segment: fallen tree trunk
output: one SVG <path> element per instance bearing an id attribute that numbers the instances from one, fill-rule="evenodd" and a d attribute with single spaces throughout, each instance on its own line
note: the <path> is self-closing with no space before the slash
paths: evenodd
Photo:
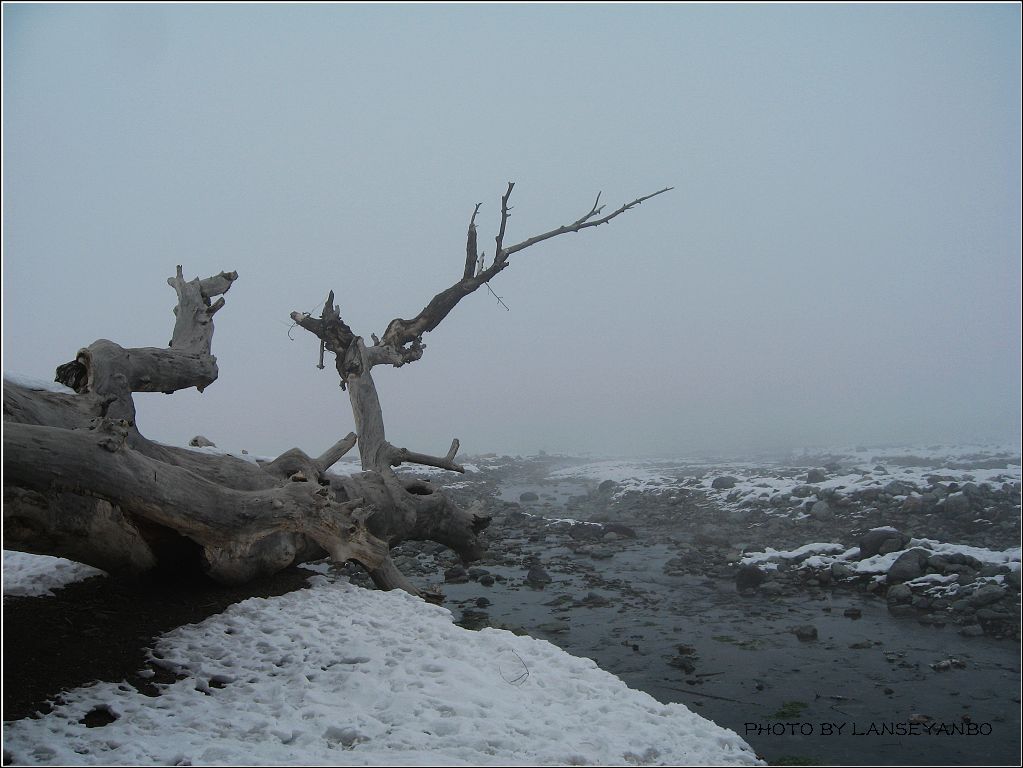
<path id="1" fill-rule="evenodd" d="M 169 282 L 178 294 L 174 332 L 168 348 L 127 348 L 99 339 L 57 370 L 57 380 L 72 388 L 75 394 L 35 390 L 4 381 L 4 541 L 7 548 L 71 558 L 114 573 L 141 573 L 161 569 L 179 573 L 200 572 L 222 583 L 238 583 L 273 573 L 294 563 L 328 556 L 337 561 L 354 560 L 373 570 L 389 557 L 386 539 L 370 532 L 368 522 L 380 508 L 364 502 L 360 489 L 380 497 L 369 482 L 354 477 L 334 487 L 325 472 L 357 443 L 352 433 L 314 460 L 296 448 L 263 465 L 239 459 L 159 445 L 137 431 L 133 391 L 175 391 L 192 385 L 201 390 L 217 378 L 216 358 L 211 354 L 214 315 L 224 304 L 223 296 L 237 277 L 233 271 L 203 280 L 184 281 L 180 267 Z"/>
<path id="2" fill-rule="evenodd" d="M 233 271 L 186 282 L 180 265 L 168 282 L 177 294 L 174 331 L 167 347 L 126 348 L 101 338 L 56 369 L 56 380 L 70 388 L 70 392 L 46 392 L 4 381 L 4 547 L 66 557 L 115 573 L 140 573 L 163 569 L 176 574 L 201 573 L 224 583 L 240 583 L 303 561 L 325 557 L 363 564 L 378 586 L 423 594 L 395 568 L 388 550 L 405 540 L 431 540 L 445 545 L 467 562 L 480 558 L 485 546 L 483 533 L 491 519 L 479 509 L 464 510 L 432 483 L 395 474 L 401 464 L 418 464 L 464 473 L 456 459 L 459 443 L 456 438 L 445 455 L 431 455 L 397 447 L 386 439 L 382 411 L 372 371 L 378 365 L 402 366 L 423 357 L 423 334 L 435 329 L 461 300 L 486 285 L 508 266 L 508 256 L 550 238 L 604 224 L 662 191 L 639 198 L 602 217 L 599 200 L 578 220 L 507 247 L 504 242 L 511 209 L 508 203 L 514 184 L 503 195 L 494 259 L 489 267 L 477 247 L 475 208 L 469 226 L 462 278 L 438 294 L 411 320 L 395 318 L 370 346 L 343 321 L 331 290 L 319 318 L 292 312 L 293 321 L 320 339 L 320 368 L 326 351 L 333 353 L 341 387 L 348 392 L 356 429 L 314 459 L 296 447 L 263 464 L 158 444 L 140 434 L 135 419 L 134 392 L 172 392 L 193 386 L 201 392 L 218 378 L 217 358 L 212 354 L 213 320 L 238 275 Z M 347 477 L 328 473 L 329 468 L 358 443 L 363 471 Z"/>

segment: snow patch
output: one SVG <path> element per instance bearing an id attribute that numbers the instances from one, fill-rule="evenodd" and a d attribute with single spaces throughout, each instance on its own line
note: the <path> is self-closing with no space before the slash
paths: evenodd
<path id="1" fill-rule="evenodd" d="M 181 627 L 160 638 L 155 649 L 165 663 L 188 677 L 163 687 L 160 697 L 145 697 L 130 686 L 103 682 L 71 691 L 50 715 L 5 724 L 5 750 L 14 764 L 301 764 L 370 765 L 649 764 L 762 765 L 739 735 L 710 722 L 680 704 L 662 704 L 597 667 L 592 660 L 573 657 L 548 642 L 489 628 L 474 632 L 454 626 L 450 612 L 401 592 L 369 591 L 314 575 L 312 588 L 269 599 L 253 598 L 199 624 Z M 106 708 L 117 720 L 103 727 L 89 728 L 79 721 L 95 707 Z"/>
<path id="2" fill-rule="evenodd" d="M 96 576 L 106 576 L 105 572 L 90 566 L 61 558 L 4 550 L 3 555 L 3 595 L 8 596 L 37 596 L 54 595 L 53 591 L 72 583 Z"/>

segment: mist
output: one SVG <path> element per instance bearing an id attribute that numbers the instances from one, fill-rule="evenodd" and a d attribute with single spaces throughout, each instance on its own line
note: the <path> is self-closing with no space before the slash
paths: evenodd
<path id="1" fill-rule="evenodd" d="M 469 217 L 478 202 L 480 247 L 492 256 L 505 184 L 515 181 L 508 243 L 578 219 L 601 191 L 609 209 L 668 185 L 675 188 L 600 227 L 554 239 L 514 255 L 491 287 L 507 308 L 483 289 L 466 298 L 425 341 L 426 355 L 412 365 L 375 371 L 391 443 L 440 455 L 457 436 L 465 453 L 539 451 L 633 456 L 775 450 L 855 444 L 1020 441 L 1020 6 L 767 6 L 3 5 L 3 370 L 51 380 L 55 368 L 99 337 L 128 346 L 164 346 L 171 334 L 175 296 L 165 281 L 181 263 L 187 279 L 235 269 L 240 275 L 217 315 L 213 347 L 221 377 L 204 392 L 136 395 L 140 431 L 154 440 L 180 444 L 201 433 L 223 448 L 272 455 L 296 445 L 315 455 L 355 427 L 331 360 L 319 371 L 317 339 L 290 322 L 291 311 L 318 313 L 330 289 L 355 334 L 380 336 L 392 318 L 408 318 L 461 276 Z"/>

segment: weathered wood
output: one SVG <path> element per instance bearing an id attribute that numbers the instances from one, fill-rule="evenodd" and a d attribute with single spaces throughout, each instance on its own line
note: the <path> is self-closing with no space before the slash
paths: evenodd
<path id="1" fill-rule="evenodd" d="M 636 199 L 600 219 L 599 196 L 589 211 L 570 225 L 560 227 L 507 248 L 504 244 L 510 212 L 509 201 L 514 185 L 510 182 L 501 200 L 501 216 L 494 260 L 489 268 L 484 268 L 484 256 L 478 252 L 476 218 L 481 206 L 477 203 L 469 222 L 462 279 L 435 295 L 415 319 L 392 319 L 381 338 L 372 334 L 373 343 L 370 347 L 343 322 L 331 290 L 318 319 L 306 313 L 292 312 L 293 321 L 319 338 L 321 348 L 333 353 L 342 388 L 347 390 L 355 422 L 363 471 L 362 478 L 347 481 L 347 485 L 369 484 L 370 488 L 347 490 L 351 494 L 359 493 L 375 506 L 373 531 L 393 545 L 405 539 L 427 539 L 444 543 L 466 560 L 478 559 L 483 549 L 482 533 L 490 519 L 479 511 L 463 511 L 431 483 L 399 481 L 392 468 L 407 462 L 464 472 L 464 467 L 454 461 L 460 444 L 456 438 L 446 456 L 434 456 L 396 447 L 386 439 L 382 411 L 371 368 L 385 363 L 397 367 L 420 359 L 424 352 L 423 335 L 435 329 L 463 298 L 485 285 L 507 266 L 509 255 L 549 238 L 603 224 L 668 188 Z M 415 591 L 388 560 L 370 575 L 381 588 L 399 588 Z"/>
<path id="2" fill-rule="evenodd" d="M 121 528 L 125 536 L 136 536 L 147 542 L 173 533 L 201 547 L 204 571 L 219 581 L 236 583 L 270 573 L 292 564 L 313 543 L 339 561 L 354 559 L 373 569 L 386 557 L 386 544 L 369 533 L 363 517 L 356 512 L 362 501 L 334 502 L 328 488 L 315 483 L 287 482 L 269 489 L 240 492 L 206 480 L 184 469 L 151 459 L 125 446 L 128 424 L 103 418 L 90 430 L 67 430 L 43 426 L 8 424 L 4 431 L 5 473 L 19 489 L 43 494 L 84 493 L 101 498 L 121 511 L 120 521 L 110 525 Z M 33 515 L 27 504 L 5 505 L 5 544 L 10 535 L 9 518 L 23 529 L 44 521 L 40 514 Z M 79 560 L 100 567 L 110 564 L 87 553 Z M 58 519 L 49 526 L 60 529 L 64 524 Z M 148 523 L 152 531 L 139 523 Z"/>
<path id="3" fill-rule="evenodd" d="M 393 319 L 382 336 L 369 345 L 344 322 L 331 290 L 318 317 L 292 312 L 292 320 L 318 337 L 321 355 L 332 352 L 342 388 L 346 389 L 357 429 L 315 458 L 295 447 L 264 463 L 161 445 L 142 436 L 135 422 L 134 392 L 171 392 L 195 386 L 200 392 L 218 378 L 217 358 L 212 354 L 213 320 L 238 276 L 234 271 L 186 281 L 180 265 L 168 282 L 177 295 L 173 333 L 167 347 L 126 348 L 103 338 L 80 350 L 73 360 L 58 367 L 56 378 L 77 394 L 42 392 L 4 383 L 4 546 L 69 557 L 110 571 L 136 573 L 163 567 L 179 572 L 195 568 L 222 582 L 241 582 L 323 555 L 362 563 L 381 588 L 399 588 L 428 597 L 398 572 L 387 550 L 405 540 L 431 540 L 449 547 L 467 562 L 482 556 L 489 517 L 479 509 L 464 510 L 432 483 L 396 476 L 394 468 L 407 462 L 465 472 L 456 459 L 460 443 L 455 439 L 444 457 L 416 452 L 388 442 L 372 369 L 378 365 L 402 366 L 422 358 L 424 334 L 435 329 L 462 299 L 488 283 L 508 265 L 508 256 L 552 237 L 603 224 L 665 190 L 636 199 L 603 217 L 599 200 L 577 221 L 506 247 L 512 182 L 503 196 L 494 258 L 489 268 L 478 248 L 476 220 L 481 205 L 476 205 L 468 226 L 462 277 L 434 296 L 414 319 Z M 329 468 L 358 443 L 363 471 L 347 477 L 328 473 Z"/>

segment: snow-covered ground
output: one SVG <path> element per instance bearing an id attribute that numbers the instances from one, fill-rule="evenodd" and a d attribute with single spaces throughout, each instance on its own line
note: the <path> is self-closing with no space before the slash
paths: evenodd
<path id="1" fill-rule="evenodd" d="M 826 495 L 846 495 L 872 488 L 883 488 L 896 480 L 909 485 L 909 494 L 930 484 L 929 478 L 938 475 L 946 482 L 1001 485 L 1020 481 L 1023 474 L 1018 463 L 989 467 L 999 457 L 1019 457 L 1019 446 L 971 445 L 921 447 L 849 448 L 829 452 L 754 461 L 686 459 L 670 460 L 601 460 L 559 470 L 550 474 L 551 479 L 579 478 L 599 483 L 608 480 L 617 483 L 612 498 L 619 499 L 632 492 L 664 493 L 683 486 L 701 490 L 725 509 L 734 509 L 759 501 L 777 500 L 788 493 L 793 499 L 792 510 L 773 509 L 767 513 L 799 515 L 805 502 L 818 500 Z M 828 471 L 825 479 L 811 482 L 806 480 L 807 470 L 832 462 L 839 468 Z M 724 476 L 734 481 L 715 488 L 714 481 Z"/>
<path id="2" fill-rule="evenodd" d="M 3 554 L 3 594 L 13 596 L 33 596 L 52 595 L 54 590 L 71 583 L 95 576 L 105 575 L 105 572 L 90 566 L 60 558 L 41 555 L 33 555 L 5 550 Z"/>
<path id="3" fill-rule="evenodd" d="M 599 483 L 610 480 L 618 485 L 611 496 L 617 499 L 630 492 L 661 492 L 669 490 L 677 486 L 686 472 L 692 473 L 694 463 L 683 461 L 661 461 L 625 460 L 617 459 L 596 461 L 551 472 L 549 478 L 553 480 L 566 479 L 585 479 Z"/>
<path id="4" fill-rule="evenodd" d="M 4 724 L 4 750 L 14 764 L 320 764 L 355 765 L 659 764 L 760 765 L 749 746 L 736 734 L 702 718 L 680 704 L 662 704 L 597 667 L 591 660 L 573 657 L 548 642 L 489 628 L 475 633 L 453 625 L 450 612 L 399 592 L 384 593 L 357 588 L 322 565 L 310 588 L 274 598 L 247 600 L 201 623 L 178 628 L 156 642 L 154 659 L 187 677 L 165 687 L 158 698 L 147 697 L 126 684 L 102 682 L 71 691 L 49 715 Z M 5 589 L 18 589 L 18 579 L 32 570 L 22 561 L 33 556 L 5 556 Z M 96 709 L 116 719 L 103 727 L 88 727 L 81 721 Z"/>

